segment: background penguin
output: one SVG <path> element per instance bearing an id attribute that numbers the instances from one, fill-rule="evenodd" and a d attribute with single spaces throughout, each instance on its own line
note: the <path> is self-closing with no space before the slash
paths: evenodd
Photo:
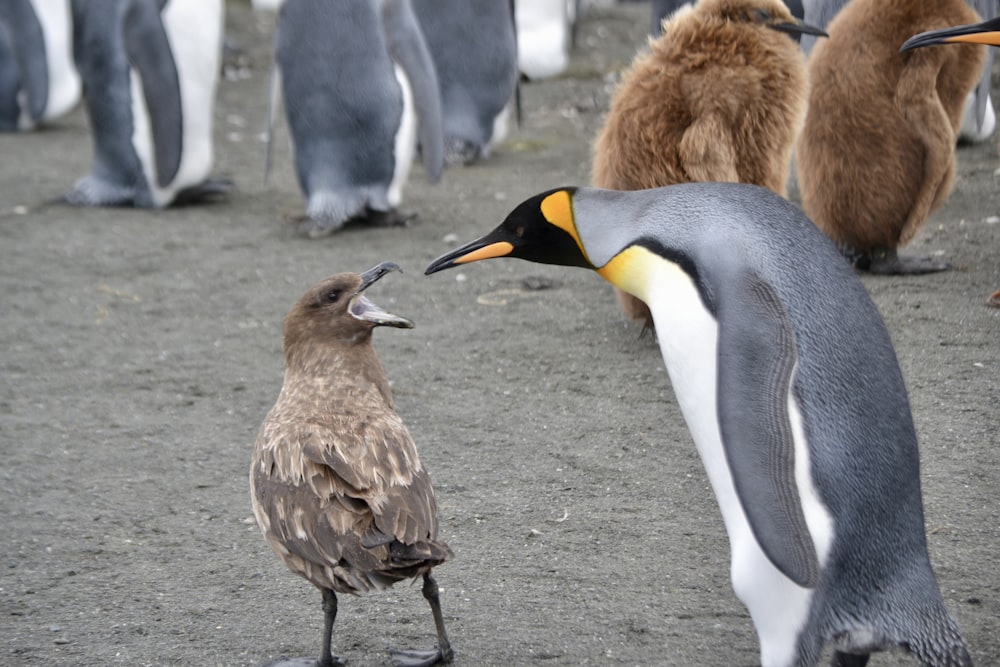
<path id="1" fill-rule="evenodd" d="M 907 37 L 929 28 L 978 21 L 978 16 L 961 0 L 925 0 L 917 4 L 902 0 L 852 0 L 829 25 L 830 38 L 817 44 L 808 62 L 810 83 L 809 114 L 797 146 L 796 167 L 804 211 L 863 269 L 876 273 L 924 273 L 947 269 L 949 265 L 926 258 L 899 258 L 896 249 L 911 240 L 931 213 L 948 198 L 954 176 L 955 144 L 965 99 L 979 78 L 985 55 L 983 47 L 964 45 L 950 49 L 927 49 L 904 54 L 897 52 Z"/>
<path id="2" fill-rule="evenodd" d="M 65 114 L 78 103 L 81 92 L 80 78 L 72 61 L 72 26 L 69 0 L 4 0 L 0 5 L 0 132 L 27 130 Z"/>
<path id="3" fill-rule="evenodd" d="M 311 287 L 291 309 L 284 322 L 285 374 L 281 392 L 258 433 L 250 471 L 251 498 L 257 521 L 269 545 L 290 570 L 322 590 L 325 625 L 320 661 L 300 659 L 268 663 L 270 667 L 329 667 L 346 664 L 331 652 L 332 631 L 337 609 L 337 593 L 357 594 L 385 589 L 397 582 L 421 576 L 424 582 L 423 592 L 432 609 L 438 636 L 438 647 L 431 651 L 394 652 L 394 665 L 429 665 L 452 660 L 452 651 L 444 629 L 437 584 L 431 575 L 432 568 L 452 558 L 451 550 L 438 536 L 437 504 L 429 476 L 420 461 L 412 437 L 394 410 L 390 385 L 370 340 L 377 326 L 412 328 L 411 321 L 385 312 L 364 296 L 365 289 L 398 266 L 387 261 L 361 274 L 341 272 Z"/>
<path id="4" fill-rule="evenodd" d="M 580 0 L 524 0 L 515 2 L 515 13 L 518 67 L 521 74 L 529 80 L 538 80 L 553 77 L 565 71 L 569 64 L 571 49 L 575 41 L 575 28 L 580 10 Z"/>
<path id="5" fill-rule="evenodd" d="M 745 184 L 695 183 L 631 192 L 568 188 L 545 192 L 520 204 L 497 229 L 431 262 L 426 274 L 492 257 L 516 257 L 542 263 L 588 268 L 651 305 L 661 350 L 678 403 L 703 461 L 723 516 L 731 546 L 733 587 L 750 612 L 760 640 L 764 666 L 815 665 L 825 644 L 834 644 L 834 665 L 864 665 L 870 652 L 898 648 L 911 652 L 926 665 L 972 665 L 967 648 L 940 595 L 928 557 L 922 505 L 917 441 L 904 383 L 888 333 L 863 286 L 832 245 L 797 207 L 765 189 Z"/>
<path id="6" fill-rule="evenodd" d="M 467 164 L 489 156 L 491 145 L 501 141 L 507 134 L 508 108 L 514 100 L 518 77 L 517 50 L 514 28 L 513 2 L 498 0 L 414 0 L 414 8 L 432 56 L 439 83 L 442 106 L 446 165 Z"/>
<path id="7" fill-rule="evenodd" d="M 984 44 L 994 46 L 1000 46 L 1000 17 L 996 17 L 977 24 L 934 30 L 918 34 L 908 39 L 901 47 L 901 53 L 917 48 L 929 46 L 956 43 L 963 43 Z M 996 290 L 988 299 L 989 304 L 1000 307 L 1000 290 Z"/>
<path id="8" fill-rule="evenodd" d="M 75 60 L 83 81 L 85 102 L 94 138 L 95 158 L 91 173 L 76 183 L 64 199 L 74 205 L 132 205 L 144 208 L 158 208 L 228 191 L 231 183 L 207 180 L 213 161 L 212 127 L 215 90 L 220 66 L 223 18 L 222 0 L 73 0 Z"/>
<path id="9" fill-rule="evenodd" d="M 702 0 L 696 5 L 679 11 L 663 24 L 663 35 L 649 43 L 650 52 L 639 54 L 612 96 L 608 117 L 593 146 L 592 182 L 596 187 L 620 190 L 634 190 L 692 181 L 753 182 L 785 196 L 793 146 L 806 114 L 807 81 L 804 58 L 790 34 L 819 31 L 797 21 L 780 0 Z M 652 325 L 649 310 L 634 296 L 618 291 L 619 300 L 628 317 Z"/>
<path id="10" fill-rule="evenodd" d="M 960 141 L 975 143 L 984 141 L 993 134 L 996 124 L 995 112 L 990 95 L 992 64 L 992 55 L 988 54 L 982 77 L 975 90 L 970 93 L 966 100 L 958 137 Z M 840 10 L 847 4 L 848 0 L 803 0 L 804 8 L 804 20 L 812 25 L 825 29 Z M 1000 0 L 967 0 L 967 4 L 982 16 L 992 16 L 1000 12 Z M 806 55 L 810 54 L 816 39 L 808 34 L 801 38 L 801 45 Z"/>
<path id="11" fill-rule="evenodd" d="M 422 159 L 430 181 L 438 182 L 443 166 L 441 104 L 434 67 L 409 0 L 371 0 L 332 3 L 325 0 L 286 0 L 279 13 L 275 40 L 275 61 L 293 141 L 296 173 L 307 202 L 303 231 L 314 237 L 333 233 L 351 219 L 389 225 L 401 220 L 396 213 L 416 148 L 414 106 L 417 112 Z"/>
<path id="12" fill-rule="evenodd" d="M 662 34 L 662 21 L 682 6 L 693 4 L 697 0 L 653 0 L 652 5 L 651 35 L 657 37 Z M 785 4 L 794 17 L 798 19 L 803 19 L 804 13 L 802 2 L 799 0 L 785 0 Z M 807 18 L 807 23 L 817 26 L 821 24 L 809 22 Z"/>

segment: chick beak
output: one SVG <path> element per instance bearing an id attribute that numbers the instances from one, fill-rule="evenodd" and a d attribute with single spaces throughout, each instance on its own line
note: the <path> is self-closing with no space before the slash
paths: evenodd
<path id="1" fill-rule="evenodd" d="M 794 34 L 807 34 L 819 37 L 829 37 L 828 33 L 822 29 L 800 21 L 778 23 L 770 24 L 767 27 L 783 32 Z"/>
<path id="2" fill-rule="evenodd" d="M 377 326 L 389 326 L 399 328 L 414 328 L 413 322 L 385 311 L 368 299 L 363 293 L 366 289 L 387 274 L 394 271 L 403 272 L 397 264 L 390 262 L 383 262 L 361 274 L 361 283 L 349 301 L 348 312 L 357 319 L 370 322 Z"/>

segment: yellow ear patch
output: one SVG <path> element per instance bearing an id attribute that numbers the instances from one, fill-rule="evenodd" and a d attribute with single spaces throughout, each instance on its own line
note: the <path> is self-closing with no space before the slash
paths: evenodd
<path id="1" fill-rule="evenodd" d="M 565 231 L 578 241 L 573 215 L 570 193 L 564 190 L 559 190 L 546 197 L 540 204 L 540 209 L 547 221 Z"/>

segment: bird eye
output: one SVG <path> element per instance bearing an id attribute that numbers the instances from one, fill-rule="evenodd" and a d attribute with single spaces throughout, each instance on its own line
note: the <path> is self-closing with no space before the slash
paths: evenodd
<path id="1" fill-rule="evenodd" d="M 337 302 L 340 296 L 340 291 L 332 290 L 325 293 L 324 297 L 327 302 L 333 303 Z"/>
<path id="2" fill-rule="evenodd" d="M 769 22 L 772 18 L 769 12 L 765 10 L 761 9 L 756 9 L 756 18 L 757 22 L 764 23 Z"/>

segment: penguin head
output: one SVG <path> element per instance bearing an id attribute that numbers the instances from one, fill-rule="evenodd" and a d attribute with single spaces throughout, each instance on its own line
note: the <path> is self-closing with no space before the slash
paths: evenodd
<path id="1" fill-rule="evenodd" d="M 900 52 L 905 52 L 917 48 L 933 45 L 953 43 L 968 43 L 1000 46 L 1000 16 L 980 23 L 924 32 L 911 37 L 900 47 Z"/>
<path id="2" fill-rule="evenodd" d="M 573 198 L 577 188 L 567 187 L 548 191 L 535 196 L 518 205 L 498 227 L 491 232 L 436 259 L 424 270 L 426 275 L 462 264 L 497 257 L 513 257 L 539 263 L 597 269 L 588 258 L 577 231 L 573 210 Z"/>
<path id="3" fill-rule="evenodd" d="M 827 33 L 821 29 L 797 20 L 781 0 L 701 0 L 696 7 L 699 13 L 729 22 L 762 26 L 794 35 L 802 33 L 826 37 Z"/>
<path id="4" fill-rule="evenodd" d="M 411 328 L 415 325 L 410 320 L 388 313 L 365 297 L 364 291 L 389 272 L 401 270 L 399 266 L 390 262 L 384 262 L 363 273 L 338 273 L 323 280 L 311 287 L 290 310 L 284 321 L 284 336 L 286 356 L 290 350 L 303 343 L 356 343 L 368 340 L 373 329 L 378 326 L 389 326 L 399 328 Z"/>

